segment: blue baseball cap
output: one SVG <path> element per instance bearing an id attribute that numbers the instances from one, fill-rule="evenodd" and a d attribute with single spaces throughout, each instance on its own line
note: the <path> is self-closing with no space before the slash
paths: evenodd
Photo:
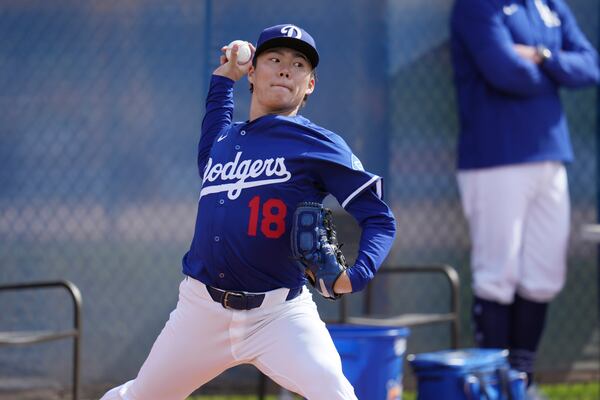
<path id="1" fill-rule="evenodd" d="M 303 29 L 293 24 L 282 24 L 266 28 L 261 33 L 258 40 L 255 53 L 255 57 L 266 50 L 277 47 L 283 47 L 295 49 L 303 54 L 307 57 L 313 68 L 317 67 L 319 60 L 319 56 L 317 51 L 315 42 L 311 35 Z"/>

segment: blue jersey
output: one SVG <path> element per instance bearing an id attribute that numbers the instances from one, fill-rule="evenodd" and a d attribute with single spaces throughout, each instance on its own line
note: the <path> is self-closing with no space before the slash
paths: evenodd
<path id="1" fill-rule="evenodd" d="M 306 201 L 321 202 L 329 192 L 357 219 L 363 229 L 357 263 L 347 271 L 355 291 L 362 289 L 372 277 L 390 249 L 395 233 L 394 219 L 390 209 L 382 200 L 381 178 L 364 170 L 359 160 L 339 136 L 314 124 L 302 116 L 266 115 L 249 122 L 232 123 L 233 105 L 233 80 L 220 76 L 212 76 L 198 152 L 198 166 L 202 179 L 194 237 L 190 249 L 183 258 L 183 272 L 205 284 L 223 289 L 262 292 L 279 288 L 297 288 L 305 283 L 304 272 L 292 258 L 290 231 L 293 214 L 298 203 Z"/>
<path id="2" fill-rule="evenodd" d="M 573 157 L 566 119 L 560 102 L 559 91 L 560 87 L 575 88 L 597 83 L 600 76 L 597 52 L 581 32 L 570 10 L 562 0 L 456 0 L 451 19 L 451 47 L 461 127 L 458 152 L 458 167 L 462 169 L 483 168 L 509 164 L 551 160 L 570 162 Z M 552 51 L 552 57 L 539 65 L 521 58 L 513 48 L 514 44 L 546 47 Z"/>

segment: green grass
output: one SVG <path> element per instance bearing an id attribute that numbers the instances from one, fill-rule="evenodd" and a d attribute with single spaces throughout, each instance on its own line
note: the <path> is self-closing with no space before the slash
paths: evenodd
<path id="1" fill-rule="evenodd" d="M 543 393 L 547 395 L 550 400 L 596 400 L 600 399 L 600 383 L 596 382 L 590 382 L 588 383 L 575 383 L 563 384 L 541 385 Z M 220 396 L 214 395 L 212 396 L 194 396 L 187 399 L 189 400 L 257 400 L 257 395 Z M 403 400 L 415 400 L 416 396 L 414 392 L 405 392 L 403 396 Z M 279 400 L 277 395 L 266 396 L 266 400 Z"/>
<path id="2" fill-rule="evenodd" d="M 541 388 L 544 394 L 548 396 L 550 400 L 596 400 L 600 399 L 600 382 L 590 382 L 588 383 L 556 384 L 554 385 L 541 385 Z"/>

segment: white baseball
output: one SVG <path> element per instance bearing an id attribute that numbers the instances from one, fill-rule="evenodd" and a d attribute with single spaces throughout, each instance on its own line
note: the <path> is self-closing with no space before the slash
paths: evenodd
<path id="1" fill-rule="evenodd" d="M 241 40 L 234 40 L 227 46 L 226 55 L 228 61 L 231 57 L 231 51 L 233 46 L 237 44 L 238 46 L 238 53 L 237 64 L 245 64 L 250 60 L 251 56 L 251 50 L 248 42 Z"/>

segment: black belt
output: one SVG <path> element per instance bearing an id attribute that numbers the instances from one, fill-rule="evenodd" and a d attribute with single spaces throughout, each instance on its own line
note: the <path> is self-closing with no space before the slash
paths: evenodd
<path id="1" fill-rule="evenodd" d="M 249 310 L 260 307 L 264 301 L 265 295 L 264 293 L 251 293 L 239 291 L 226 291 L 206 285 L 206 287 L 211 297 L 214 301 L 220 303 L 225 308 L 239 310 Z M 286 301 L 290 300 L 298 296 L 302 292 L 302 287 L 290 289 Z"/>

